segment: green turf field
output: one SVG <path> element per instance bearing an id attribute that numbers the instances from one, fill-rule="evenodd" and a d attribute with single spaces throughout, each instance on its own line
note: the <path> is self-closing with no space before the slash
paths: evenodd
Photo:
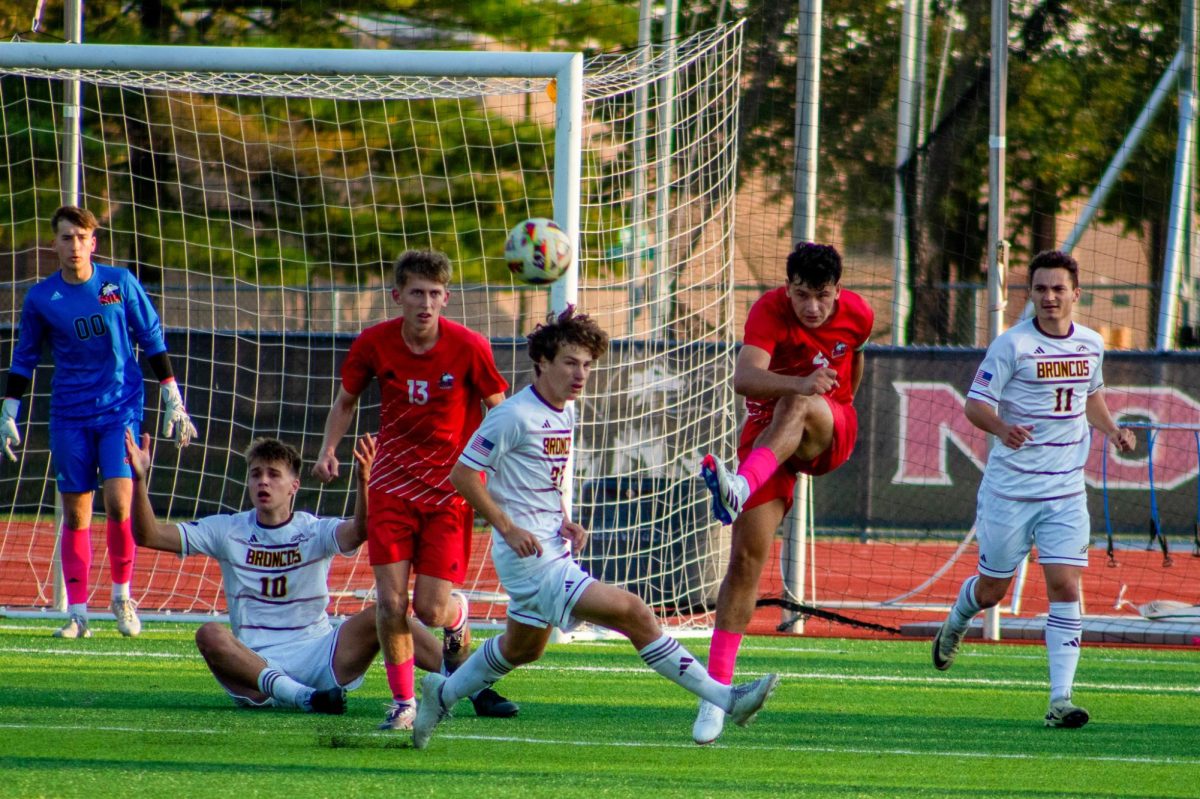
<path id="1" fill-rule="evenodd" d="M 465 702 L 422 752 L 410 748 L 407 734 L 374 732 L 386 706 L 383 667 L 374 668 L 342 717 L 323 717 L 282 710 L 247 711 L 233 708 L 209 675 L 191 643 L 192 626 L 153 624 L 136 640 L 121 639 L 110 622 L 95 622 L 96 637 L 80 642 L 50 638 L 56 622 L 3 619 L 0 630 L 0 797 L 372 797 L 656 797 L 1198 797 L 1200 788 L 1200 652 L 1087 648 L 1078 674 L 1076 700 L 1092 712 L 1093 722 L 1081 730 L 1045 729 L 1045 655 L 1041 646 L 969 645 L 946 675 L 931 669 L 926 643 L 792 638 L 748 638 L 739 663 L 741 677 L 780 671 L 781 686 L 752 727 L 728 729 L 718 744 L 700 749 L 689 740 L 696 704 L 691 696 L 647 670 L 626 643 L 606 642 L 552 646 L 543 661 L 509 676 L 502 690 L 523 707 L 516 720 L 479 719 Z M 707 643 L 692 639 L 687 645 L 702 657 Z"/>

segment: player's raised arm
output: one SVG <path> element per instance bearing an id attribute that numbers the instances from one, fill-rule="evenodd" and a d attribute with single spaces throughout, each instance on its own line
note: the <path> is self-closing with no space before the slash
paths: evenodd
<path id="1" fill-rule="evenodd" d="M 340 467 L 336 454 L 336 448 L 350 426 L 359 403 L 359 395 L 351 393 L 341 386 L 327 416 L 320 452 L 312 471 L 313 475 L 320 481 L 327 483 L 337 478 Z"/>
<path id="2" fill-rule="evenodd" d="M 127 428 L 125 436 L 126 450 L 134 477 L 131 516 L 133 537 L 138 545 L 157 550 L 179 554 L 183 550 L 178 527 L 173 524 L 158 522 L 148 496 L 148 473 L 152 460 L 149 434 L 142 434 L 140 446 L 135 441 L 131 430 Z"/>
<path id="3" fill-rule="evenodd" d="M 357 484 L 354 516 L 342 522 L 337 529 L 337 539 L 342 552 L 350 552 L 357 548 L 367 539 L 367 528 L 368 488 L 372 468 L 376 453 L 376 442 L 374 437 L 369 434 L 364 434 L 355 443 L 354 456 L 357 466 Z"/>

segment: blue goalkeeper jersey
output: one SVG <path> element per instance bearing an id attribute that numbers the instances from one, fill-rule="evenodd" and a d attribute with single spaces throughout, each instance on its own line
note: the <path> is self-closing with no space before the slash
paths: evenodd
<path id="1" fill-rule="evenodd" d="M 55 365 L 51 396 L 50 422 L 64 428 L 118 423 L 143 418 L 143 376 L 137 361 L 136 344 L 149 356 L 166 351 L 160 319 L 143 287 L 127 269 L 93 263 L 93 274 L 86 283 L 75 285 L 65 282 L 60 271 L 34 285 L 25 297 L 11 371 L 30 379 L 39 362 L 44 342 L 48 341 Z"/>

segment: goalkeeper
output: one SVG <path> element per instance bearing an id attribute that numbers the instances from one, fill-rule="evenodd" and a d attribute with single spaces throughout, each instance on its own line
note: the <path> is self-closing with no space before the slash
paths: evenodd
<path id="1" fill-rule="evenodd" d="M 63 638 L 90 638 L 88 618 L 89 574 L 92 559 L 91 526 L 94 493 L 99 473 L 106 516 L 106 534 L 113 587 L 111 609 L 124 636 L 137 636 L 142 628 L 130 590 L 135 548 L 131 527 L 132 473 L 126 459 L 124 439 L 126 427 L 139 431 L 143 414 L 143 378 L 134 346 L 140 346 L 159 381 L 164 411 L 162 433 L 184 448 L 196 434 L 171 368 L 159 318 L 143 287 L 129 270 L 93 262 L 98 224 L 92 212 L 68 205 L 56 210 L 50 220 L 58 271 L 33 286 L 24 299 L 17 340 L 0 411 L 0 444 L 9 460 L 17 461 L 13 447 L 21 443 L 17 422 L 21 399 L 29 386 L 44 345 L 48 344 L 55 364 L 49 415 L 50 450 L 62 503 L 61 559 L 69 607 L 69 621 L 54 634 Z"/>

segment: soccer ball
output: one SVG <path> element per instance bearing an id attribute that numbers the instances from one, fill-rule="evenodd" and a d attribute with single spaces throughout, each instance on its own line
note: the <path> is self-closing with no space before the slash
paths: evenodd
<path id="1" fill-rule="evenodd" d="M 512 229 L 506 241 L 504 255 L 509 269 L 520 281 L 534 285 L 549 284 L 559 279 L 569 268 L 572 260 L 572 250 L 568 234 L 552 220 L 544 218 L 532 218 L 522 222 Z"/>

